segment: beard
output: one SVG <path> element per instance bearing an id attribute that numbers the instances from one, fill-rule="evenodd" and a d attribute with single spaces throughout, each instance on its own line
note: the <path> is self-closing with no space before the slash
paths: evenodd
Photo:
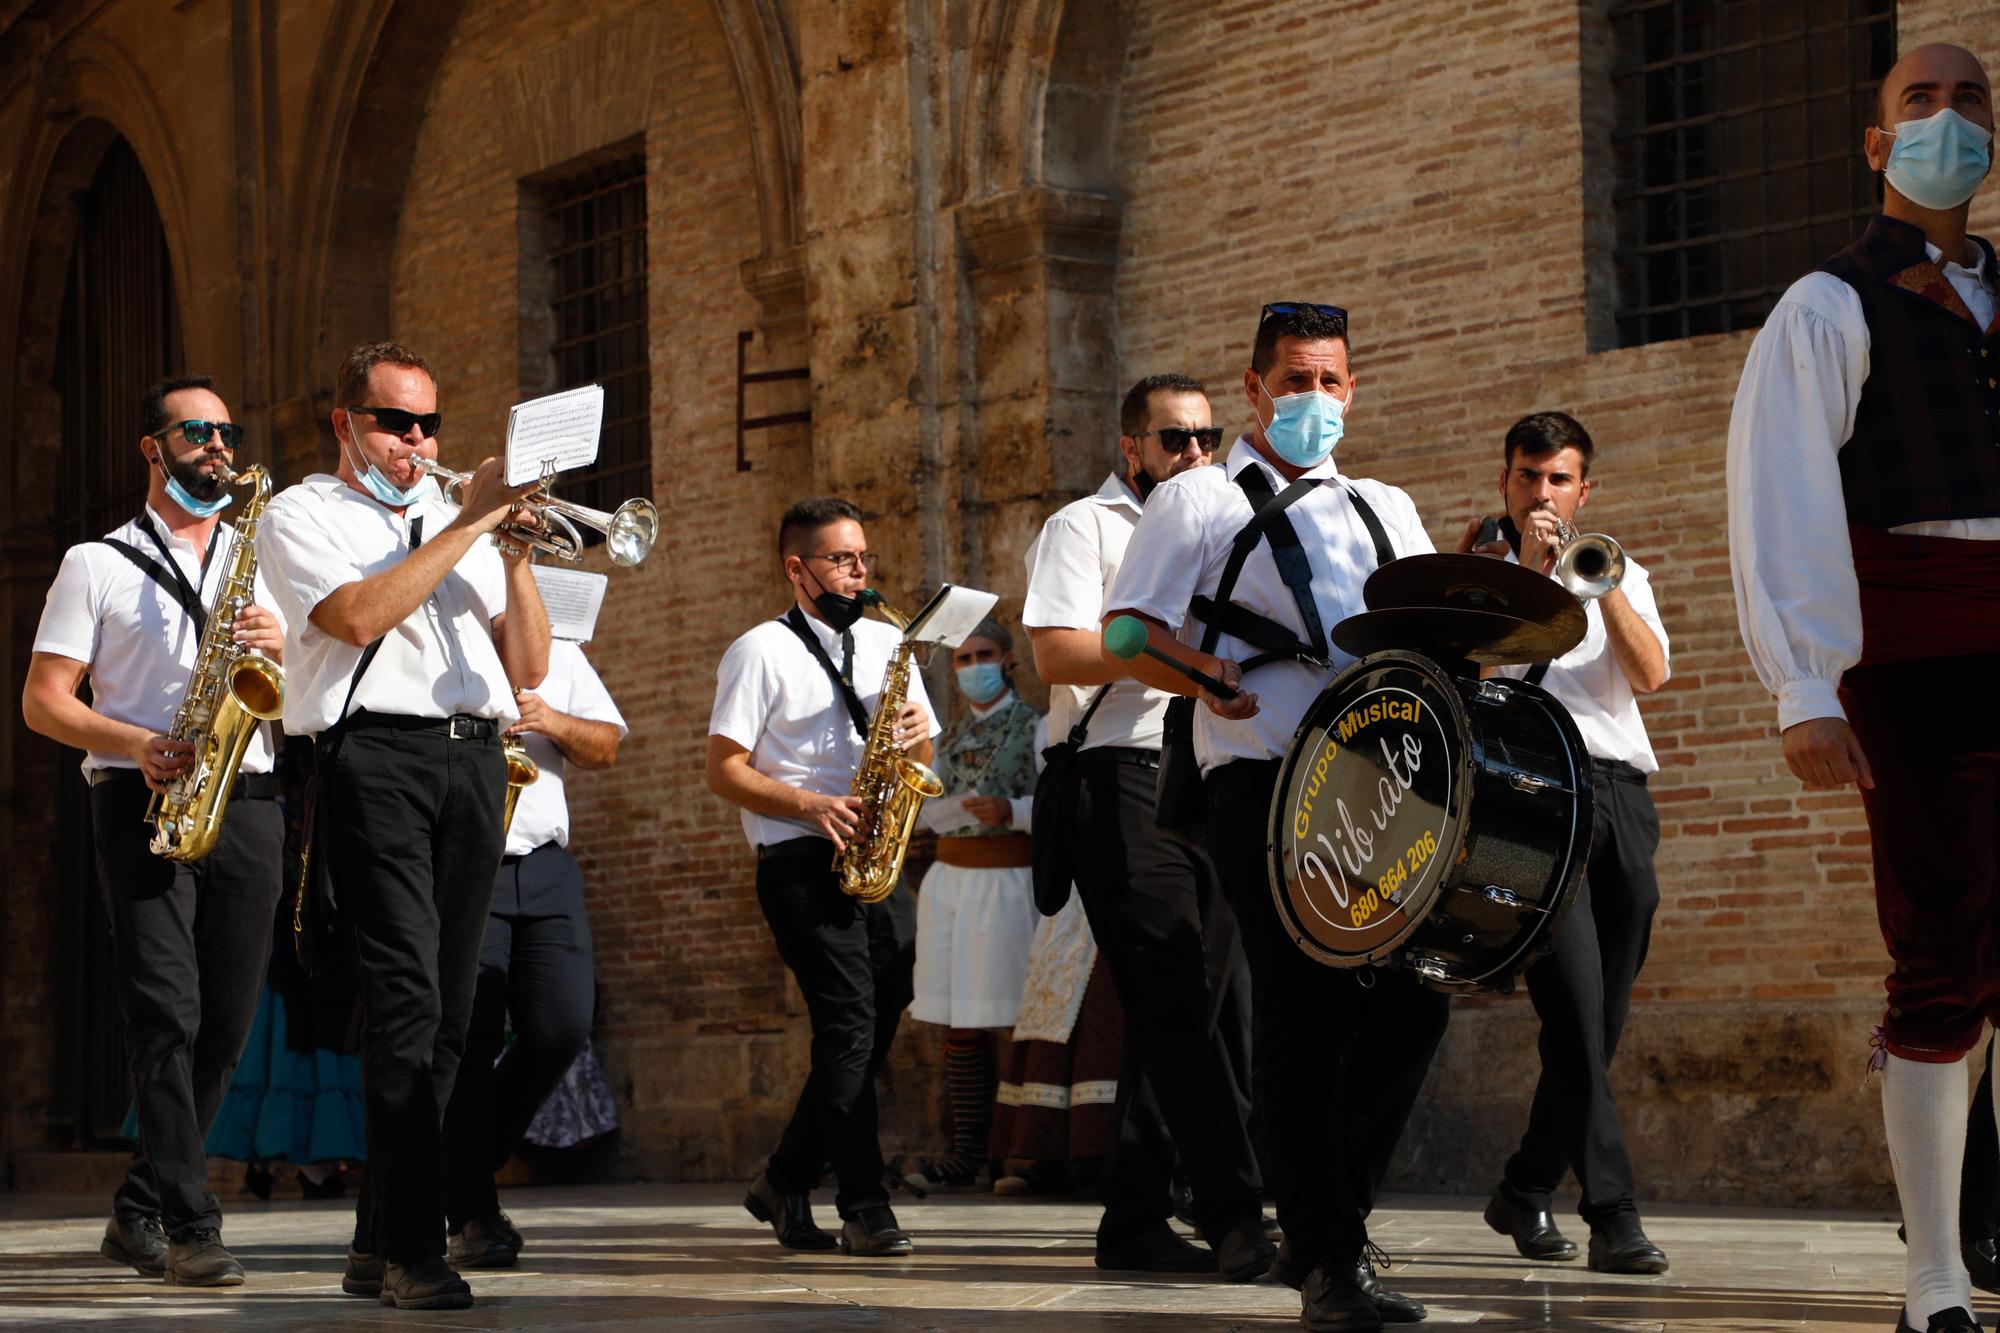
<path id="1" fill-rule="evenodd" d="M 197 500 L 207 502 L 216 499 L 227 485 L 219 468 L 213 472 L 203 472 L 204 465 L 210 461 L 210 456 L 205 453 L 192 461 L 163 456 L 163 465 L 168 475 Z"/>

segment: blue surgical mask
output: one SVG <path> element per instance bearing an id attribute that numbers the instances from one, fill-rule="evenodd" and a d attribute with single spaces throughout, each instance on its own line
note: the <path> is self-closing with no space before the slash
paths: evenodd
<path id="1" fill-rule="evenodd" d="M 1264 392 L 1274 406 L 1273 420 L 1264 429 L 1265 439 L 1282 460 L 1291 465 L 1307 469 L 1317 466 L 1332 455 L 1344 432 L 1345 402 L 1317 388 L 1300 393 L 1273 397 L 1266 388 Z"/>
<path id="2" fill-rule="evenodd" d="M 1895 139 L 1884 173 L 1899 193 L 1925 208 L 1946 211 L 1970 200 L 1991 167 L 1993 134 L 1947 108 L 1922 119 L 1905 121 L 1889 132 Z"/>
<path id="3" fill-rule="evenodd" d="M 177 479 L 167 474 L 165 481 L 165 490 L 174 503 L 194 517 L 207 518 L 218 513 L 233 501 L 233 494 L 224 491 L 211 500 L 205 501 L 198 500 L 186 490 Z"/>
<path id="4" fill-rule="evenodd" d="M 1007 687 L 1003 667 L 997 662 L 979 662 L 955 668 L 955 672 L 959 688 L 971 702 L 983 706 L 999 698 Z"/>
<path id="5" fill-rule="evenodd" d="M 395 486 L 377 466 L 371 463 L 360 477 L 361 484 L 383 505 L 393 508 L 405 508 L 435 490 L 435 480 L 426 472 L 414 485 L 406 489 Z"/>

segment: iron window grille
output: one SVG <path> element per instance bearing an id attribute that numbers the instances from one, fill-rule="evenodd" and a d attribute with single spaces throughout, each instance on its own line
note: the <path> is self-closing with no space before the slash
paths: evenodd
<path id="1" fill-rule="evenodd" d="M 610 511 L 628 498 L 650 495 L 650 383 L 647 308 L 647 226 L 644 156 L 636 152 L 592 167 L 551 186 L 546 196 L 551 268 L 551 358 L 557 391 L 598 382 L 606 394 L 598 460 L 591 468 L 566 475 L 558 485 L 565 499 Z M 600 535 L 586 530 L 585 537 L 595 543 Z"/>
<path id="2" fill-rule="evenodd" d="M 1628 346 L 1760 326 L 1788 284 L 1851 241 L 1878 207 L 1877 184 L 1859 150 L 1860 131 L 1872 121 L 1877 90 L 1895 55 L 1895 0 L 1620 0 L 1609 9 L 1616 52 L 1612 76 L 1618 344 Z"/>

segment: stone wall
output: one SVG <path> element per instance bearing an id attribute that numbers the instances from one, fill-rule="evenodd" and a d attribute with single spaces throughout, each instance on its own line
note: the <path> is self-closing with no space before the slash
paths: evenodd
<path id="1" fill-rule="evenodd" d="M 239 7 L 75 0 L 0 25 L 0 355 L 0 422 L 48 408 L 47 272 L 63 263 L 62 199 L 111 132 L 131 138 L 155 187 L 183 293 L 190 360 L 216 368 L 259 450 L 295 477 L 324 461 L 332 361 L 350 341 L 391 333 L 440 363 L 448 459 L 467 464 L 497 446 L 504 407 L 538 382 L 537 281 L 522 247 L 535 180 L 604 149 L 641 144 L 647 168 L 653 487 L 668 534 L 643 570 L 616 572 L 594 656 L 635 729 L 616 772 L 575 780 L 576 844 L 589 873 L 602 993 L 598 1038 L 627 1119 L 613 1172 L 688 1179 L 743 1175 L 770 1143 L 804 1068 L 804 1018 L 757 913 L 737 818 L 704 790 L 699 771 L 715 662 L 727 640 L 786 603 L 771 547 L 777 513 L 800 494 L 839 490 L 864 505 L 892 601 L 949 579 L 994 589 L 1018 613 L 1024 550 L 1048 512 L 1102 479 L 1124 384 L 1166 368 L 1202 375 L 1228 428 L 1249 420 L 1240 380 L 1259 304 L 1274 298 L 1332 299 L 1352 309 L 1359 392 L 1342 466 L 1409 488 L 1440 546 L 1493 502 L 1501 431 L 1525 410 L 1559 406 L 1582 417 L 1602 447 L 1589 516 L 1653 571 L 1674 650 L 1674 678 L 1645 708 L 1660 759 L 1662 912 L 1617 1076 L 1646 1190 L 1659 1196 L 1787 1203 L 1879 1199 L 1888 1185 L 1873 1096 L 1855 1090 L 1883 957 L 1874 926 L 1864 828 L 1850 796 L 1807 796 L 1781 769 L 1769 704 L 1737 639 L 1723 527 L 1722 440 L 1747 334 L 1609 350 L 1608 42 L 1600 5 L 1422 0 L 1394 6 L 1290 0 L 618 0 L 567 8 L 536 0 L 377 0 Z M 1534 1070 L 1532 1013 L 1514 999 L 1463 1001 L 1397 1171 L 1403 1185 L 1482 1191 L 1519 1128 Z M 55 1060 L 47 889 L 0 900 L 0 1057 L 7 1065 L 0 1153 L 44 1147 L 38 1084 Z M 937 1033 L 909 1026 L 886 1078 L 890 1148 L 924 1149 L 938 1136 Z M 17 514 L 3 549 L 7 687 L 15 693 L 53 551 L 29 509 Z M 736 468 L 734 360 L 738 330 L 751 330 L 750 368 L 810 367 L 810 383 L 753 387 L 750 413 L 811 409 L 812 425 L 753 433 Z M 1901 44 L 1994 32 L 2000 0 L 1941 0 L 1901 10 Z M 0 728 L 9 798 L 67 778 L 67 761 L 18 726 Z M 9 799 L 17 885 L 49 885 L 46 806 Z M 2000 193 L 1988 190 L 1974 223 L 2000 226 Z"/>

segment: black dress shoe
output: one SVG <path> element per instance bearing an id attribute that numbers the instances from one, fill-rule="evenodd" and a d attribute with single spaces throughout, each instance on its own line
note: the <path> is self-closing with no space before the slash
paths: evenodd
<path id="1" fill-rule="evenodd" d="M 1204 1235 L 1205 1239 L 1215 1255 L 1217 1270 L 1223 1279 L 1230 1282 L 1250 1282 L 1269 1271 L 1277 1255 L 1277 1246 L 1265 1235 L 1260 1216 L 1254 1214 L 1233 1225 L 1219 1235 Z"/>
<path id="2" fill-rule="evenodd" d="M 1217 1271 L 1217 1260 L 1214 1252 L 1189 1243 L 1165 1222 L 1161 1221 L 1149 1227 L 1109 1237 L 1100 1235 L 1097 1242 L 1095 1264 L 1100 1269 L 1115 1271 L 1185 1273 L 1213 1273 Z"/>
<path id="3" fill-rule="evenodd" d="M 1658 1274 L 1668 1271 L 1669 1262 L 1664 1252 L 1645 1235 L 1636 1212 L 1622 1211 L 1592 1226 L 1589 1244 L 1588 1267 L 1594 1271 L 1623 1274 Z"/>
<path id="4" fill-rule="evenodd" d="M 375 1298 L 381 1295 L 384 1265 L 380 1255 L 360 1252 L 350 1245 L 341 1283 L 341 1290 L 348 1295 Z"/>
<path id="5" fill-rule="evenodd" d="M 854 1217 L 844 1220 L 838 1244 L 845 1254 L 866 1256 L 899 1256 L 912 1254 L 913 1243 L 909 1235 L 898 1227 L 893 1210 L 885 1204 L 861 1209 Z"/>
<path id="6" fill-rule="evenodd" d="M 108 1221 L 99 1252 L 105 1257 L 119 1264 L 129 1266 L 143 1276 L 160 1277 L 165 1271 L 168 1241 L 161 1223 L 157 1217 L 138 1216 L 124 1217 L 115 1216 Z"/>
<path id="7" fill-rule="evenodd" d="M 1373 1263 L 1365 1253 L 1358 1263 L 1354 1283 L 1372 1303 L 1383 1323 L 1413 1323 L 1423 1321 L 1427 1315 L 1426 1307 L 1420 1302 L 1403 1294 L 1388 1290 L 1377 1275 Z M 1385 1256 L 1384 1267 L 1388 1267 Z"/>
<path id="8" fill-rule="evenodd" d="M 1353 1271 L 1345 1265 L 1336 1263 L 1318 1266 L 1305 1279 L 1302 1290 L 1301 1326 L 1316 1333 L 1381 1333 L 1383 1320 L 1375 1305 L 1353 1280 Z"/>
<path id="9" fill-rule="evenodd" d="M 400 1309 L 431 1310 L 470 1308 L 474 1302 L 470 1286 L 441 1258 L 431 1256 L 405 1265 L 391 1260 L 384 1263 L 379 1302 Z"/>
<path id="10" fill-rule="evenodd" d="M 1895 1333 L 1983 1333 L 1973 1313 L 1963 1307 L 1954 1307 L 1929 1316 L 1925 1330 L 1918 1330 L 1907 1321 L 1907 1311 L 1900 1311 Z"/>
<path id="11" fill-rule="evenodd" d="M 1982 1240 L 1962 1240 L 1961 1247 L 1962 1258 L 1973 1286 L 1988 1293 L 2000 1294 L 2000 1254 L 1996 1254 L 1996 1240 L 1990 1237 Z"/>
<path id="12" fill-rule="evenodd" d="M 185 1240 L 170 1242 L 166 1258 L 164 1277 L 168 1285 L 204 1287 L 242 1285 L 245 1280 L 244 1270 L 220 1242 L 219 1231 L 213 1228 L 197 1228 Z"/>
<path id="13" fill-rule="evenodd" d="M 770 1224 L 779 1243 L 787 1248 L 805 1251 L 826 1251 L 836 1247 L 836 1239 L 815 1225 L 807 1194 L 782 1194 L 769 1182 L 767 1174 L 760 1173 L 750 1186 L 744 1200 L 745 1209 L 756 1219 Z"/>
<path id="14" fill-rule="evenodd" d="M 447 1241 L 447 1254 L 450 1264 L 459 1269 L 514 1267 L 518 1261 L 518 1252 L 496 1214 L 468 1218 L 460 1230 L 449 1235 Z"/>
<path id="15" fill-rule="evenodd" d="M 517 1254 L 524 1248 L 524 1240 L 522 1235 L 512 1222 L 510 1217 L 502 1210 L 496 1208 L 491 1219 L 499 1231 L 507 1240 Z"/>
<path id="16" fill-rule="evenodd" d="M 1578 1247 L 1560 1233 L 1549 1209 L 1528 1204 L 1503 1182 L 1494 1192 L 1484 1212 L 1484 1219 L 1493 1231 L 1511 1237 L 1520 1256 L 1537 1261 L 1568 1261 L 1578 1257 Z"/>

